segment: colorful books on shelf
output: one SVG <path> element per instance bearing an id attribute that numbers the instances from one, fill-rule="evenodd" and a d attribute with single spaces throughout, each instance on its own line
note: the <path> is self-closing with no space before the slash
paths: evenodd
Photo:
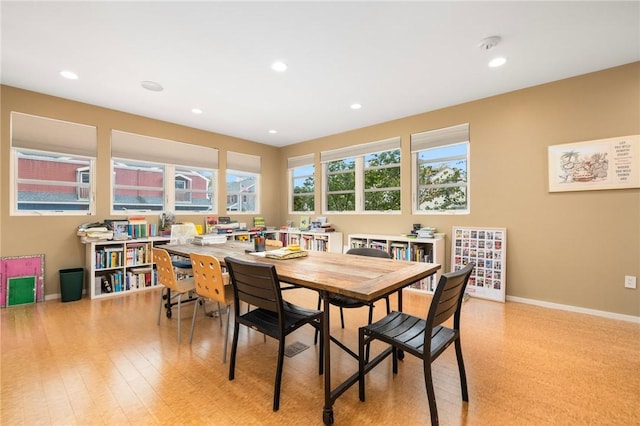
<path id="1" fill-rule="evenodd" d="M 218 216 L 216 215 L 207 215 L 209 216 L 205 216 L 205 234 L 217 233 L 215 226 L 218 224 Z"/>

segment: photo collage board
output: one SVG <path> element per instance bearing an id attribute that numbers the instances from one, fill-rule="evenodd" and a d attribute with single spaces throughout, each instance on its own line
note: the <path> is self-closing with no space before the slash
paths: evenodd
<path id="1" fill-rule="evenodd" d="M 505 302 L 506 286 L 506 252 L 507 232 L 506 228 L 486 228 L 454 226 L 452 233 L 452 262 L 452 271 L 456 271 L 461 269 L 471 261 L 476 265 L 469 280 L 466 291 L 470 296 Z"/>

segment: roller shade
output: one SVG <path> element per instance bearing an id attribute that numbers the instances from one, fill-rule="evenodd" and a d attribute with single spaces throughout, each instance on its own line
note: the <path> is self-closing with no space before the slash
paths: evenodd
<path id="1" fill-rule="evenodd" d="M 111 156 L 117 158 L 167 164 L 209 169 L 218 169 L 218 149 L 147 136 L 129 133 L 112 129 L 111 140 Z"/>
<path id="2" fill-rule="evenodd" d="M 11 112 L 11 143 L 13 147 L 53 152 L 64 154 L 91 157 L 95 158 L 97 151 L 97 134 L 95 126 L 81 124 L 36 116 L 15 112 Z"/>
<path id="3" fill-rule="evenodd" d="M 411 152 L 415 152 L 446 145 L 457 143 L 468 142 L 469 140 L 469 123 L 464 124 L 413 134 L 411 136 Z"/>
<path id="4" fill-rule="evenodd" d="M 290 169 L 304 166 L 313 165 L 314 163 L 314 154 L 309 154 L 305 155 L 288 158 L 288 169 Z"/>
<path id="5" fill-rule="evenodd" d="M 254 173 L 261 173 L 261 160 L 260 156 L 233 152 L 229 151 L 227 154 L 227 169 L 238 171 L 242 171 Z"/>
<path id="6" fill-rule="evenodd" d="M 391 150 L 400 149 L 400 136 L 379 141 L 362 144 L 354 145 L 343 148 L 333 150 L 323 151 L 320 154 L 320 159 L 322 163 L 339 160 L 347 158 L 377 153 Z"/>

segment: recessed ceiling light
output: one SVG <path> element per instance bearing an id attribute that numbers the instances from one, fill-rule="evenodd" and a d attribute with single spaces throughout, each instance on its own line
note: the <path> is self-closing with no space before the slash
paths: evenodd
<path id="1" fill-rule="evenodd" d="M 271 67 L 275 71 L 282 72 L 286 70 L 287 69 L 287 65 L 285 63 L 278 61 L 276 62 L 274 62 Z"/>
<path id="2" fill-rule="evenodd" d="M 143 81 L 140 83 L 143 88 L 151 91 L 158 92 L 162 91 L 165 89 L 159 83 L 151 81 Z"/>
<path id="3" fill-rule="evenodd" d="M 192 111 L 192 113 L 197 114 L 201 114 L 204 112 L 201 109 L 197 108 L 193 108 Z"/>
<path id="4" fill-rule="evenodd" d="M 355 103 L 351 105 L 350 108 L 355 110 L 363 108 L 362 107 L 362 105 L 358 103 Z"/>
<path id="5" fill-rule="evenodd" d="M 277 134 L 277 130 L 273 129 L 272 129 L 268 131 L 270 134 Z"/>
<path id="6" fill-rule="evenodd" d="M 496 57 L 490 61 L 488 65 L 493 68 L 502 66 L 503 65 L 506 63 L 506 58 L 502 57 Z"/>
<path id="7" fill-rule="evenodd" d="M 61 76 L 67 79 L 73 80 L 77 80 L 79 78 L 77 74 L 71 71 L 65 70 L 63 71 L 61 71 L 60 74 Z"/>

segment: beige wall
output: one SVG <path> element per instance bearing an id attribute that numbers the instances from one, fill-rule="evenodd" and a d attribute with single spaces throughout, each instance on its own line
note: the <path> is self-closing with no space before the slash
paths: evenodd
<path id="1" fill-rule="evenodd" d="M 45 295 L 59 294 L 59 280 L 58 273 L 60 269 L 84 266 L 85 248 L 74 232 L 80 223 L 100 221 L 109 218 L 126 217 L 110 215 L 110 133 L 112 129 L 212 147 L 219 148 L 220 170 L 217 192 L 219 209 L 224 209 L 226 197 L 223 171 L 226 166 L 226 151 L 256 154 L 262 157 L 262 214 L 269 223 L 278 223 L 282 214 L 279 203 L 273 201 L 285 196 L 280 187 L 272 183 L 278 181 L 285 164 L 280 162 L 277 148 L 231 137 L 198 130 L 164 122 L 9 87 L 1 86 L 1 132 L 0 169 L 1 177 L 0 256 L 13 256 L 45 253 Z M 9 216 L 9 191 L 10 111 L 15 111 L 96 126 L 98 141 L 97 172 L 97 215 L 90 216 L 59 217 L 55 216 L 39 217 Z M 204 215 L 178 215 L 177 220 L 204 224 Z M 252 223 L 253 215 L 231 215 L 234 220 Z M 149 221 L 158 221 L 158 216 L 146 215 Z"/>
<path id="2" fill-rule="evenodd" d="M 263 214 L 270 225 L 279 225 L 297 216 L 288 215 L 285 164 L 288 157 L 314 152 L 318 161 L 319 151 L 397 136 L 402 138 L 402 215 L 331 215 L 327 217 L 344 235 L 355 232 L 406 233 L 414 222 L 434 226 L 447 234 L 447 260 L 445 270 L 449 269 L 451 227 L 455 225 L 493 227 L 506 227 L 508 231 L 507 268 L 507 295 L 635 316 L 640 316 L 640 290 L 624 289 L 624 275 L 640 276 L 640 189 L 551 193 L 547 192 L 547 146 L 640 133 L 640 62 L 604 71 L 560 81 L 294 145 L 279 149 L 251 142 L 3 86 L 1 94 L 2 145 L 0 153 L 1 196 L 0 201 L 0 255 L 5 256 L 45 253 L 45 294 L 51 295 L 59 292 L 57 270 L 84 265 L 84 248 L 75 235 L 75 228 L 79 223 L 109 218 L 109 135 L 111 128 L 131 132 L 220 148 L 222 173 L 226 149 L 262 155 Z M 98 126 L 98 214 L 94 217 L 9 217 L 9 115 L 12 110 Z M 411 215 L 411 167 L 409 151 L 410 133 L 470 122 L 471 148 L 471 214 L 462 216 Z M 321 176 L 317 175 L 316 215 L 321 215 L 320 192 Z M 219 185 L 219 205 L 224 206 L 224 185 Z M 202 216 L 185 216 L 178 219 L 202 222 Z M 232 216 L 241 221 L 250 221 L 252 216 Z"/>
<path id="3" fill-rule="evenodd" d="M 452 226 L 506 227 L 508 233 L 507 256 L 507 295 L 640 317 L 640 290 L 624 289 L 624 275 L 640 276 L 640 189 L 549 193 L 547 185 L 547 146 L 552 145 L 636 134 L 640 134 L 640 62 L 629 65 L 526 89 L 286 147 L 281 150 L 282 158 L 314 152 L 318 171 L 319 151 L 398 136 L 402 138 L 402 215 L 331 215 L 327 218 L 343 233 L 376 233 L 397 234 L 409 232 L 413 223 L 437 227 L 439 231 L 447 233 L 446 270 L 450 268 Z M 470 160 L 471 214 L 458 216 L 411 215 L 411 171 L 409 142 L 411 133 L 465 123 L 470 123 L 471 155 Z M 316 192 L 316 216 L 321 210 L 319 188 Z M 287 201 L 282 199 L 282 210 L 287 212 Z M 296 215 L 285 218 L 297 220 Z"/>

